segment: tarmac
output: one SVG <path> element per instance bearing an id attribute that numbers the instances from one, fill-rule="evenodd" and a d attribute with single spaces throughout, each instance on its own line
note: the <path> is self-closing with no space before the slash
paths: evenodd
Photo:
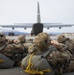
<path id="1" fill-rule="evenodd" d="M 0 75 L 28 75 L 30 74 L 26 74 L 21 67 L 13 67 L 15 68 L 7 69 L 0 69 Z M 74 75 L 74 73 L 65 73 L 67 74 L 62 74 L 65 75 Z"/>
<path id="2" fill-rule="evenodd" d="M 6 36 L 6 38 L 11 39 L 17 39 L 19 37 L 17 36 Z M 31 36 L 27 35 L 26 38 L 26 40 L 31 39 L 35 39 L 35 36 Z M 57 36 L 50 36 L 51 39 L 57 39 L 59 35 L 55 35 Z M 74 35 L 71 36 L 69 35 L 64 36 L 72 39 L 74 39 Z"/>
<path id="3" fill-rule="evenodd" d="M 29 75 L 25 73 L 21 67 L 13 67 L 15 68 L 5 69 L 0 69 L 0 75 Z"/>

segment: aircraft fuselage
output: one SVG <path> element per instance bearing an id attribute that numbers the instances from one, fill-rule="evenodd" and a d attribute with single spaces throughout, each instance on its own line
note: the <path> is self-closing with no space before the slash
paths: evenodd
<path id="1" fill-rule="evenodd" d="M 41 23 L 35 23 L 32 28 L 31 35 L 37 35 L 39 33 L 43 32 L 43 24 Z"/>

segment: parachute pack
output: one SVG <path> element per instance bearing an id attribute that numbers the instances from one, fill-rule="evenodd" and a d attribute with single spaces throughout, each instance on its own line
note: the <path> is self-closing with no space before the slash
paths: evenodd
<path id="1" fill-rule="evenodd" d="M 11 68 L 14 66 L 14 61 L 13 61 L 7 57 L 5 56 L 1 53 L 0 54 L 0 69 Z"/>

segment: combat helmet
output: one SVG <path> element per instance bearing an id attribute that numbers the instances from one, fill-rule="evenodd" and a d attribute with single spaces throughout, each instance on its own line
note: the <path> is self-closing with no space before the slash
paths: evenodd
<path id="1" fill-rule="evenodd" d="M 28 49 L 28 53 L 33 53 L 37 51 L 37 46 L 36 48 L 35 44 L 31 45 Z"/>
<path id="2" fill-rule="evenodd" d="M 4 33 L 0 32 L 0 47 L 6 44 L 6 37 Z"/>
<path id="3" fill-rule="evenodd" d="M 25 43 L 26 41 L 25 36 L 24 35 L 20 35 L 18 38 L 18 41 L 22 43 Z"/>
<path id="4" fill-rule="evenodd" d="M 44 32 L 40 33 L 39 33 L 34 40 L 34 44 L 41 50 L 44 50 L 48 48 L 49 39 L 50 39 L 49 35 L 46 33 L 42 33 Z"/>
<path id="5" fill-rule="evenodd" d="M 66 41 L 66 37 L 64 35 L 60 35 L 60 37 L 59 35 L 57 39 L 59 43 L 64 43 Z"/>

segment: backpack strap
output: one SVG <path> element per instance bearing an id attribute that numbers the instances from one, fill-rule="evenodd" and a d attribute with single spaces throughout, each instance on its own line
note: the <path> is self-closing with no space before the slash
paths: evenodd
<path id="1" fill-rule="evenodd" d="M 5 46 L 0 47 L 0 51 L 4 49 L 5 48 L 7 44 L 3 45 Z"/>
<path id="2" fill-rule="evenodd" d="M 55 46 L 51 45 L 48 50 L 49 51 L 47 51 L 41 56 L 46 57 L 50 54 L 52 54 L 50 53 L 57 50 L 57 48 Z"/>

